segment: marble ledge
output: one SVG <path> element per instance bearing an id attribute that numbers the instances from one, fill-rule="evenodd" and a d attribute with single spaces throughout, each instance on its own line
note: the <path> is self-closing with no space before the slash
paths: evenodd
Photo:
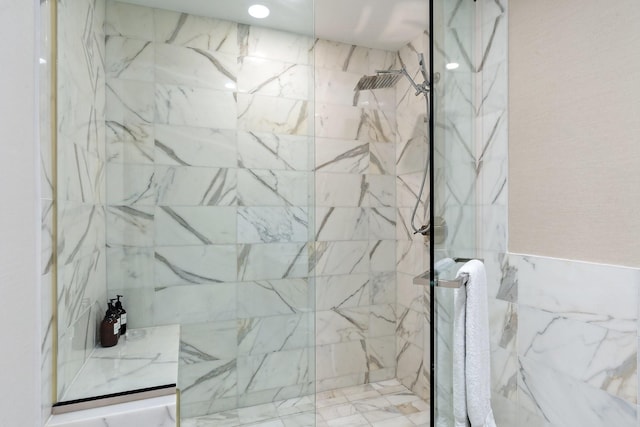
<path id="1" fill-rule="evenodd" d="M 180 330 L 180 325 L 161 326 L 128 330 L 126 336 L 120 338 L 119 342 L 116 346 L 107 348 L 96 347 L 77 376 L 60 401 L 69 401 L 96 397 L 173 384 L 177 384 L 178 373 Z"/>
<path id="2" fill-rule="evenodd" d="M 142 426 L 175 427 L 177 423 L 177 407 L 176 394 L 165 396 L 108 406 L 55 415 L 48 420 L 45 427 L 134 427 Z"/>

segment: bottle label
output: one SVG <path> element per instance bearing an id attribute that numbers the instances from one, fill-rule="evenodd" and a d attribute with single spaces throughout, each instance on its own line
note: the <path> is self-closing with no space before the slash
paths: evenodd
<path id="1" fill-rule="evenodd" d="M 113 324 L 113 334 L 116 335 L 119 333 L 119 325 L 117 322 Z"/>
<path id="2" fill-rule="evenodd" d="M 122 325 L 126 325 L 127 323 L 127 317 L 126 313 L 122 313 L 124 314 L 121 314 L 120 321 Z"/>

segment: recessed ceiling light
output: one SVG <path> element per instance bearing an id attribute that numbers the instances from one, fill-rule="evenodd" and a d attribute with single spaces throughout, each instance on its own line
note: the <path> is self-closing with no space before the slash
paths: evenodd
<path id="1" fill-rule="evenodd" d="M 458 68 L 459 67 L 459 63 L 456 62 L 446 63 L 445 68 L 448 70 L 454 70 Z"/>
<path id="2" fill-rule="evenodd" d="M 260 4 L 256 4 L 249 7 L 248 12 L 252 17 L 260 19 L 266 18 L 270 14 L 270 10 L 265 6 Z"/>

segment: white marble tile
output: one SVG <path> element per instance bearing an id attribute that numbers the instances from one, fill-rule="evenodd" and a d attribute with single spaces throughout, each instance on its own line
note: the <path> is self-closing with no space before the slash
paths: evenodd
<path id="1" fill-rule="evenodd" d="M 263 355 L 278 352 L 306 348 L 312 344 L 313 326 L 312 317 L 307 314 L 295 314 L 266 317 L 255 317 L 238 320 L 238 356 L 248 356 Z"/>
<path id="2" fill-rule="evenodd" d="M 425 353 L 423 349 L 399 338 L 397 344 L 397 377 L 400 382 L 412 391 L 419 395 L 424 396 L 428 394 L 428 367 L 424 365 L 423 357 Z"/>
<path id="3" fill-rule="evenodd" d="M 302 136 L 277 134 L 258 132 L 252 132 L 238 131 L 237 135 L 238 159 L 237 163 L 239 167 L 250 169 L 262 169 L 281 170 L 304 171 L 310 170 L 309 153 L 313 143 L 308 137 Z"/>
<path id="4" fill-rule="evenodd" d="M 366 178 L 368 188 L 367 189 L 369 206 L 374 207 L 394 207 L 396 204 L 396 197 L 395 178 L 391 175 L 373 175 L 369 174 Z"/>
<path id="5" fill-rule="evenodd" d="M 396 303 L 396 291 L 395 268 L 390 271 L 379 273 L 373 273 L 370 275 L 371 285 L 370 290 L 371 300 L 371 304 Z M 371 258 L 371 267 L 372 271 L 375 271 L 375 258 Z"/>
<path id="6" fill-rule="evenodd" d="M 86 205 L 73 202 L 60 202 L 59 225 L 60 229 L 64 230 L 63 234 L 59 235 L 58 248 L 58 261 L 60 265 L 67 265 L 79 259 L 102 249 L 105 245 L 105 228 L 99 225 L 105 223 L 105 214 L 103 208 L 99 206 Z"/>
<path id="7" fill-rule="evenodd" d="M 152 165 L 137 165 L 133 166 L 115 163 L 108 163 L 106 170 L 106 178 L 109 183 L 107 190 L 107 201 L 109 205 L 138 206 L 147 206 L 155 204 L 156 197 L 155 170 Z"/>
<path id="8" fill-rule="evenodd" d="M 316 311 L 328 310 L 334 308 L 345 308 L 363 306 L 368 306 L 370 303 L 370 284 L 369 275 L 365 273 L 356 274 L 325 276 L 320 276 L 316 278 L 315 289 L 316 287 L 315 306 Z"/>
<path id="9" fill-rule="evenodd" d="M 369 312 L 368 308 L 336 308 L 325 311 L 316 311 L 316 343 L 320 345 L 359 340 L 366 338 L 368 336 L 369 324 Z M 367 366 L 363 366 L 364 372 Z"/>
<path id="10" fill-rule="evenodd" d="M 113 79 L 134 80 L 154 82 L 154 46 L 150 41 L 117 36 L 107 36 L 106 41 L 106 76 Z"/>
<path id="11" fill-rule="evenodd" d="M 238 415 L 238 410 L 232 410 L 224 411 L 213 414 L 202 416 L 202 417 L 182 419 L 181 424 L 182 427 L 234 427 L 239 425 L 240 423 Z"/>
<path id="12" fill-rule="evenodd" d="M 105 427 L 103 426 L 134 427 L 145 425 L 151 425 L 159 427 L 173 427 L 177 426 L 176 415 L 176 396 L 172 395 L 109 406 L 57 415 L 50 418 L 46 425 L 48 427 Z"/>
<path id="13" fill-rule="evenodd" d="M 385 340 L 389 337 L 395 337 L 398 328 L 397 323 L 399 319 L 396 306 L 395 304 L 380 304 L 369 307 L 369 337 L 384 337 Z M 396 344 L 392 343 L 393 347 Z"/>
<path id="14" fill-rule="evenodd" d="M 315 216 L 316 218 L 316 234 L 315 241 L 322 241 L 353 240 L 364 240 L 368 239 L 369 233 L 369 223 L 367 215 L 367 210 L 363 208 L 335 207 L 317 207 Z"/>
<path id="15" fill-rule="evenodd" d="M 336 241 L 334 242 L 316 242 L 314 251 L 312 257 L 314 264 L 312 270 L 312 274 L 319 275 L 329 275 L 359 273 L 369 272 L 368 242 L 364 241 Z"/>
<path id="16" fill-rule="evenodd" d="M 152 41 L 153 37 L 154 22 L 153 15 L 153 9 L 121 2 L 113 1 L 107 1 L 106 14 L 105 31 L 108 36 L 124 36 L 130 38 Z"/>
<path id="17" fill-rule="evenodd" d="M 155 280 L 156 286 L 173 286 L 181 284 L 194 284 L 228 282 L 236 281 L 236 245 L 208 245 L 206 246 L 156 246 L 154 255 L 155 261 Z"/>
<path id="18" fill-rule="evenodd" d="M 153 207 L 147 206 L 132 207 L 126 206 L 113 206 L 106 209 L 107 243 L 110 247 L 117 246 L 152 247 L 154 244 L 154 211 Z"/>
<path id="19" fill-rule="evenodd" d="M 313 39 L 307 36 L 284 32 L 256 26 L 250 26 L 247 41 L 247 48 L 246 52 L 249 56 L 256 57 L 273 59 L 296 64 L 309 64 L 312 56 L 311 51 L 313 44 Z M 310 29 L 313 22 L 309 22 Z"/>
<path id="20" fill-rule="evenodd" d="M 314 65 L 319 68 L 325 68 L 335 70 L 347 71 L 360 74 L 367 74 L 369 71 L 369 56 L 370 50 L 365 48 L 338 42 L 320 39 L 316 41 L 314 48 Z"/>
<path id="21" fill-rule="evenodd" d="M 612 330 L 578 321 L 566 319 L 559 315 L 522 306 L 519 308 L 518 335 L 518 354 L 530 360 L 539 362 L 566 375 L 611 393 L 633 403 L 637 401 L 637 331 L 625 332 Z"/>
<path id="22" fill-rule="evenodd" d="M 236 243 L 236 217 L 237 213 L 235 207 L 204 206 L 190 207 L 179 206 L 175 207 L 164 206 L 156 207 L 154 216 L 155 226 L 154 241 L 156 245 L 165 246 L 202 245 L 232 243 Z"/>
<path id="23" fill-rule="evenodd" d="M 248 169 L 239 169 L 237 173 L 238 203 L 243 206 L 305 206 L 309 204 L 309 174 L 304 172 L 270 170 Z"/>
<path id="24" fill-rule="evenodd" d="M 370 241 L 369 244 L 370 271 L 373 273 L 382 272 L 394 272 L 395 268 L 395 255 L 396 247 L 395 240 L 379 240 L 377 241 Z"/>
<path id="25" fill-rule="evenodd" d="M 123 146 L 118 151 L 118 147 L 109 147 L 109 158 L 122 161 L 151 163 L 153 159 L 152 146 L 154 136 L 153 132 L 154 110 L 154 84 L 149 82 L 117 79 L 112 78 L 107 81 L 106 90 L 106 137 L 110 143 L 135 142 L 139 144 Z"/>
<path id="26" fill-rule="evenodd" d="M 396 203 L 398 207 L 414 208 L 416 203 L 424 175 L 423 171 L 413 173 L 398 175 L 396 178 Z M 425 188 L 422 196 L 420 199 L 419 212 L 422 212 L 425 208 L 425 204 L 428 204 L 428 193 L 429 189 L 427 185 L 429 183 L 425 183 Z"/>
<path id="27" fill-rule="evenodd" d="M 263 243 L 286 242 L 305 242 L 310 239 L 308 227 L 309 216 L 306 208 L 292 207 L 238 207 L 238 216 L 237 239 L 238 243 Z"/>
<path id="28" fill-rule="evenodd" d="M 185 47 L 173 44 L 163 44 L 157 43 L 155 47 L 155 81 L 160 84 L 174 85 L 184 87 L 191 87 L 214 89 L 228 92 L 235 90 L 239 71 L 236 55 L 227 53 L 215 52 L 195 47 Z"/>
<path id="29" fill-rule="evenodd" d="M 237 166 L 236 132 L 233 130 L 215 129 L 155 124 L 154 158 L 155 164 L 189 166 L 216 167 L 225 167 L 232 168 Z"/>
<path id="30" fill-rule="evenodd" d="M 311 120 L 309 120 L 312 106 L 309 101 L 248 94 L 238 93 L 237 98 L 237 126 L 240 130 L 292 135 L 312 135 Z"/>
<path id="31" fill-rule="evenodd" d="M 519 303 L 558 314 L 563 317 L 602 326 L 613 330 L 626 331 L 637 331 L 638 306 L 638 286 L 640 282 L 640 270 L 636 269 L 582 262 L 511 254 L 508 263 L 517 270 L 518 290 Z"/>
<path id="32" fill-rule="evenodd" d="M 237 178 L 235 169 L 217 168 L 208 168 L 176 166 L 156 166 L 154 171 L 155 175 L 154 179 L 157 184 L 157 204 L 161 206 L 232 206 L 236 204 L 236 192 Z"/>
<path id="33" fill-rule="evenodd" d="M 237 90 L 242 93 L 257 94 L 294 99 L 307 100 L 312 99 L 313 93 L 311 89 L 312 75 L 312 70 L 310 66 L 306 65 L 276 61 L 264 58 L 247 56 L 238 58 L 239 68 Z"/>
<path id="34" fill-rule="evenodd" d="M 362 174 L 367 172 L 369 165 L 369 144 L 361 141 L 354 141 L 324 138 L 316 138 L 315 143 L 315 171 Z"/>
<path id="35" fill-rule="evenodd" d="M 325 379 L 348 376 L 352 374 L 357 374 L 366 371 L 366 354 L 360 341 L 351 341 L 347 342 L 325 345 L 320 345 L 316 347 L 316 356 L 317 360 L 316 371 L 316 379 L 319 381 Z M 322 389 L 322 383 L 318 386 Z M 361 377 L 358 374 L 357 378 Z"/>
<path id="36" fill-rule="evenodd" d="M 415 311 L 408 308 L 403 308 L 399 310 L 398 315 L 396 331 L 396 335 L 406 341 L 419 347 L 423 347 L 423 341 L 428 328 L 428 320 L 424 313 Z"/>
<path id="37" fill-rule="evenodd" d="M 303 278 L 308 276 L 309 262 L 308 255 L 307 244 L 293 243 L 271 243 L 267 244 L 247 244 L 238 246 L 238 279 L 246 281 L 249 280 L 263 280 L 289 278 Z"/>
<path id="38" fill-rule="evenodd" d="M 105 196 L 105 162 L 93 154 L 76 144 L 63 144 L 59 150 L 58 160 L 60 168 L 59 177 L 58 181 L 59 185 L 58 192 L 63 199 L 73 201 L 98 204 L 104 200 Z"/>
<path id="39" fill-rule="evenodd" d="M 217 359 L 213 360 L 200 361 L 195 363 L 181 364 L 180 371 L 179 385 L 181 393 L 181 402 L 187 404 L 197 402 L 203 402 L 234 397 L 237 395 L 237 372 L 235 359 Z"/>
<path id="40" fill-rule="evenodd" d="M 394 240 L 396 232 L 396 224 L 395 209 L 391 207 L 373 207 L 368 209 L 369 217 L 369 238 L 372 240 Z"/>
<path id="41" fill-rule="evenodd" d="M 235 319 L 236 304 L 235 283 L 218 283 L 215 284 L 185 285 L 156 288 L 154 298 L 154 307 L 158 307 L 154 312 L 154 319 L 157 324 L 170 324 L 177 323 L 181 324 L 228 320 Z"/>
<path id="42" fill-rule="evenodd" d="M 237 111 L 244 111 L 237 103 L 233 93 L 211 89 L 169 85 L 165 84 L 155 84 L 155 121 L 162 124 L 194 126 L 223 129 L 235 129 L 237 124 Z"/>
<path id="43" fill-rule="evenodd" d="M 235 320 L 187 324 L 181 326 L 180 347 L 180 364 L 185 365 L 213 360 L 221 360 L 223 359 L 230 360 L 236 357 L 237 351 L 237 325 Z"/>
<path id="44" fill-rule="evenodd" d="M 305 349 L 288 351 L 282 351 L 260 355 L 243 356 L 238 358 L 238 388 L 243 392 L 262 390 L 305 383 L 309 378 L 309 351 Z M 278 372 L 278 375 L 273 375 L 273 372 Z M 240 412 L 240 417 L 242 422 L 242 412 Z"/>
<path id="45" fill-rule="evenodd" d="M 310 311 L 311 291 L 307 279 L 289 279 L 248 282 L 242 282 L 237 284 L 238 304 L 238 318 L 262 317 L 286 314 L 293 314 Z"/>
<path id="46" fill-rule="evenodd" d="M 238 24 L 234 22 L 160 9 L 153 9 L 153 17 L 155 22 L 154 33 L 154 40 L 158 42 L 200 49 L 212 52 L 224 52 L 238 56 Z"/>
<path id="47" fill-rule="evenodd" d="M 107 285 L 109 289 L 116 289 L 124 287 L 131 289 L 136 289 L 148 287 L 152 287 L 154 279 L 154 249 L 150 247 L 149 248 L 133 247 L 112 247 L 107 249 L 106 255 L 107 271 Z"/>
<path id="48" fill-rule="evenodd" d="M 416 275 L 397 272 L 396 275 L 397 293 L 397 303 L 402 306 L 413 309 L 416 311 L 420 311 L 424 310 L 423 287 L 413 284 L 413 277 Z"/>
<path id="49" fill-rule="evenodd" d="M 365 141 L 372 142 L 395 142 L 395 115 L 389 112 L 385 112 L 381 110 L 334 105 L 320 104 L 316 106 L 315 132 L 318 137 Z"/>
<path id="50" fill-rule="evenodd" d="M 595 426 L 609 425 L 624 426 L 635 426 L 637 422 L 636 417 L 637 406 L 614 396 L 606 392 L 565 376 L 558 372 L 526 358 L 520 357 L 518 388 L 518 400 L 521 406 L 528 411 L 546 420 L 552 425 L 568 425 Z"/>
<path id="51" fill-rule="evenodd" d="M 367 354 L 370 371 L 378 371 L 386 368 L 395 369 L 396 365 L 396 341 L 394 336 L 390 335 L 385 337 L 368 338 L 366 341 Z"/>
<path id="52" fill-rule="evenodd" d="M 492 346 L 491 353 L 491 388 L 494 395 L 498 395 L 513 402 L 517 402 L 517 383 L 518 369 L 517 356 L 516 352 L 510 352 L 500 347 Z"/>
<path id="53" fill-rule="evenodd" d="M 406 241 L 398 241 L 396 254 L 397 258 L 397 271 L 400 272 L 415 275 L 421 274 L 429 268 L 428 261 L 428 254 L 426 254 L 424 243 L 420 242 Z"/>
<path id="54" fill-rule="evenodd" d="M 369 143 L 370 159 L 369 167 L 367 171 L 368 174 L 380 174 L 393 176 L 395 173 L 395 145 L 393 144 L 373 142 Z"/>
<path id="55" fill-rule="evenodd" d="M 349 207 L 366 206 L 367 198 L 367 191 L 368 187 L 366 182 L 365 175 L 349 174 L 323 173 L 319 172 L 315 174 L 316 206 L 332 206 Z"/>
<path id="56" fill-rule="evenodd" d="M 359 97 L 355 89 L 358 82 L 364 73 L 351 72 L 347 72 L 335 68 L 337 63 L 333 65 L 334 68 L 327 68 L 321 67 L 316 64 L 315 73 L 315 101 L 324 104 L 330 104 L 350 106 L 362 105 L 363 102 L 368 102 L 370 91 L 362 92 Z M 319 40 L 316 45 L 317 46 L 324 41 Z"/>

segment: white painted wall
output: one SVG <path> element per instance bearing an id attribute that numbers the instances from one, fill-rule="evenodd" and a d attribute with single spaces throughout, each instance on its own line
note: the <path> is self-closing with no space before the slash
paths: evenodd
<path id="1" fill-rule="evenodd" d="M 40 312 L 38 302 L 38 242 L 39 234 L 38 189 L 36 151 L 36 86 L 35 71 L 36 1 L 0 0 L 0 26 L 2 33 L 0 40 L 0 126 L 0 195 L 2 202 L 0 214 L 0 324 L 2 328 L 0 356 L 0 427 L 28 427 L 41 425 L 40 414 L 39 318 Z"/>

